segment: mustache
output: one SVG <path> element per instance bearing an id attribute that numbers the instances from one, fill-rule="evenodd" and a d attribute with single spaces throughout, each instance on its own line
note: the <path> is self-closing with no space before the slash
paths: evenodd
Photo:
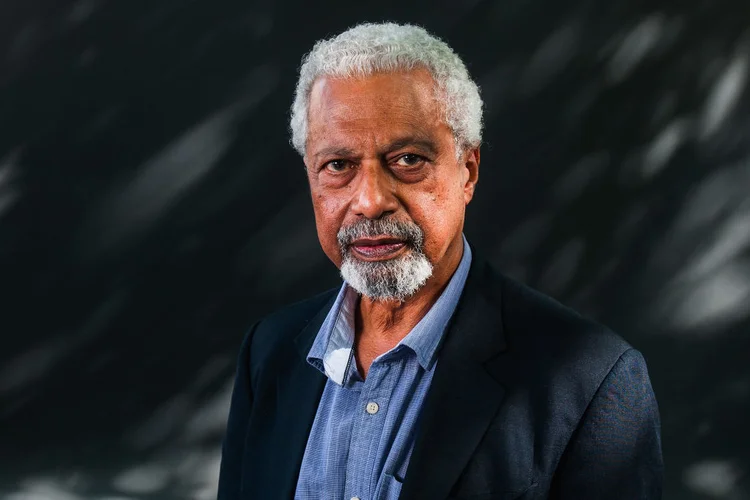
<path id="1" fill-rule="evenodd" d="M 353 224 L 341 228 L 337 234 L 337 238 L 340 248 L 344 251 L 356 240 L 362 238 L 391 237 L 402 240 L 408 245 L 415 249 L 421 249 L 424 242 L 424 233 L 420 226 L 413 222 L 409 221 L 401 221 L 394 219 L 362 219 Z"/>

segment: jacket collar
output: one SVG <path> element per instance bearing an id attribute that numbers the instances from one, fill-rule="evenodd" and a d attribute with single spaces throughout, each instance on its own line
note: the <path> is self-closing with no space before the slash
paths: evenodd
<path id="1" fill-rule="evenodd" d="M 400 499 L 423 500 L 447 497 L 477 447 L 489 424 L 501 406 L 505 390 L 487 370 L 485 365 L 506 349 L 501 313 L 500 294 L 492 285 L 492 273 L 488 264 L 475 256 L 463 293 L 439 356 L 435 374 L 421 412 L 415 444 Z"/>

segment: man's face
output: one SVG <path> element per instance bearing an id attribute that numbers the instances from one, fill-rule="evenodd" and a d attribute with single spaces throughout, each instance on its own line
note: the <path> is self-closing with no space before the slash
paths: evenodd
<path id="1" fill-rule="evenodd" d="M 443 118 L 441 108 L 435 97 L 434 82 L 428 71 L 420 69 L 406 72 L 376 74 L 362 79 L 337 79 L 325 77 L 318 79 L 311 90 L 308 114 L 308 133 L 305 160 L 311 191 L 319 239 L 325 254 L 343 271 L 353 269 L 375 284 L 393 281 L 419 279 L 396 294 L 401 299 L 415 292 L 432 275 L 446 277 L 460 258 L 465 207 L 472 197 L 478 174 L 479 150 L 467 150 L 457 159 L 454 137 Z M 373 290 L 374 298 L 395 298 L 372 287 L 361 291 Z"/>

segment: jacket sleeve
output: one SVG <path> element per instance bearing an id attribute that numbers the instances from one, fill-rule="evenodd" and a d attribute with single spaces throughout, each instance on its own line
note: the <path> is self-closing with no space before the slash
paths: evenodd
<path id="1" fill-rule="evenodd" d="M 250 347 L 257 324 L 256 323 L 245 336 L 239 353 L 225 436 L 223 441 L 218 490 L 218 500 L 237 500 L 241 499 L 242 463 L 246 431 L 252 407 L 253 397 L 250 376 Z"/>
<path id="2" fill-rule="evenodd" d="M 602 382 L 584 414 L 561 460 L 553 481 L 552 498 L 581 500 L 606 498 L 612 500 L 652 500 L 661 498 L 663 474 L 659 412 L 648 374 L 645 361 L 638 351 L 630 349 L 622 355 Z"/>

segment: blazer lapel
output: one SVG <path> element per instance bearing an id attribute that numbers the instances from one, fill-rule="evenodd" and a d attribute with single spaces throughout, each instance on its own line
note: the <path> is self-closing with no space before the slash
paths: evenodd
<path id="1" fill-rule="evenodd" d="M 504 389 L 485 369 L 485 362 L 505 349 L 498 297 L 493 297 L 492 305 L 483 289 L 489 267 L 475 257 L 459 304 L 440 351 L 433 380 L 421 413 L 414 447 L 400 498 L 411 500 L 432 500 L 446 498 L 480 441 L 493 417 L 498 412 L 503 399 Z"/>
<path id="2" fill-rule="evenodd" d="M 262 447 L 269 454 L 263 460 L 268 464 L 274 464 L 264 477 L 257 478 L 264 484 L 257 492 L 260 496 L 274 492 L 274 498 L 293 498 L 308 437 L 327 378 L 307 363 L 306 357 L 317 334 L 336 297 L 334 292 L 332 297 L 310 321 L 295 339 L 296 351 L 290 358 L 290 368 L 278 382 L 278 410 L 273 427 L 274 431 L 265 438 L 267 445 Z"/>

